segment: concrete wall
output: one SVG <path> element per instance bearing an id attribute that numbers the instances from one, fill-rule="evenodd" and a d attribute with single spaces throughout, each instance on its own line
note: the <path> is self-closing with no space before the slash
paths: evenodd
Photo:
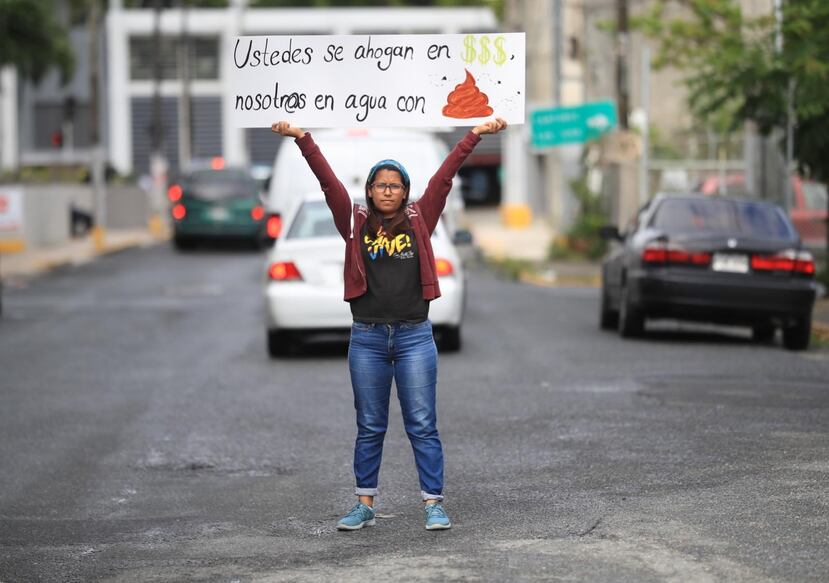
<path id="1" fill-rule="evenodd" d="M 23 231 L 23 238 L 28 249 L 49 247 L 63 244 L 71 238 L 70 225 L 70 210 L 73 205 L 78 209 L 95 214 L 94 193 L 90 185 L 44 184 L 42 185 L 22 185 L 24 226 Z M 108 186 L 107 191 L 107 218 L 105 226 L 109 229 L 133 229 L 146 228 L 149 216 L 149 208 L 148 195 L 137 186 Z"/>

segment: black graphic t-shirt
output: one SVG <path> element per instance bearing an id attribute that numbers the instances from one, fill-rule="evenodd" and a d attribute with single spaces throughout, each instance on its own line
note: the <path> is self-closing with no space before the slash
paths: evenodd
<path id="1" fill-rule="evenodd" d="M 421 285 L 417 243 L 411 232 L 403 233 L 394 237 L 389 236 L 381 229 L 380 233 L 369 233 L 367 223 L 362 229 L 360 245 L 366 269 L 367 285 L 367 292 L 350 302 L 353 317 L 356 321 L 377 323 L 408 322 L 419 322 L 427 319 L 429 304 L 423 298 Z"/>

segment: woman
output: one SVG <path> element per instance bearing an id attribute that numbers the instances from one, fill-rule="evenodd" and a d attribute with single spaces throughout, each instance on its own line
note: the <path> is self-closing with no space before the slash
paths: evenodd
<path id="1" fill-rule="evenodd" d="M 406 432 L 413 447 L 425 509 L 426 529 L 448 529 L 452 525 L 443 506 L 443 452 L 436 425 L 437 352 L 428 315 L 429 301 L 441 296 L 430 239 L 444 208 L 455 174 L 484 134 L 493 134 L 507 127 L 503 119 L 497 118 L 472 129 L 452 150 L 430 181 L 423 196 L 416 202 L 409 203 L 410 178 L 403 165 L 392 159 L 381 160 L 370 169 L 365 187 L 367 206 L 353 204 L 343 184 L 338 180 L 310 134 L 283 121 L 273 124 L 272 130 L 283 136 L 293 137 L 321 185 L 338 231 L 347 243 L 344 272 L 345 298 L 350 304 L 353 320 L 348 358 L 358 427 L 354 456 L 357 503 L 337 524 L 339 530 L 355 530 L 375 524 L 374 498 L 378 493 L 378 480 L 384 439 L 387 428 L 391 381 L 395 380 Z"/>

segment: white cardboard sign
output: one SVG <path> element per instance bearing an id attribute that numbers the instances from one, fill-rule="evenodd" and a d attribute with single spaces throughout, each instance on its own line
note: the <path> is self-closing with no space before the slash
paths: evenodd
<path id="1" fill-rule="evenodd" d="M 23 218 L 22 191 L 16 188 L 0 188 L 0 232 L 18 231 L 22 228 Z"/>
<path id="2" fill-rule="evenodd" d="M 499 115 L 512 125 L 525 123 L 525 33 L 490 33 L 486 34 L 412 35 L 272 36 L 238 36 L 231 45 L 228 65 L 231 93 L 226 101 L 234 127 L 270 127 L 273 122 L 284 120 L 301 127 L 414 127 L 473 126 Z"/>

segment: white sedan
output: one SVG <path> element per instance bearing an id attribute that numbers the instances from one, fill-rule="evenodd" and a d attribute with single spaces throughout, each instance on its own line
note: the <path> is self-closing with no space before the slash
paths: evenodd
<path id="1" fill-rule="evenodd" d="M 294 204 L 287 217 L 280 237 L 267 256 L 267 278 L 265 289 L 267 320 L 267 342 L 269 354 L 273 357 L 289 353 L 304 337 L 334 333 L 345 333 L 350 329 L 352 321 L 349 304 L 344 301 L 343 267 L 345 244 L 335 227 L 331 213 L 322 194 L 317 192 L 305 196 Z M 465 275 L 460 257 L 442 220 L 431 237 L 442 296 L 430 303 L 429 317 L 433 324 L 441 350 L 458 351 L 461 345 L 461 328 L 465 303 Z"/>

